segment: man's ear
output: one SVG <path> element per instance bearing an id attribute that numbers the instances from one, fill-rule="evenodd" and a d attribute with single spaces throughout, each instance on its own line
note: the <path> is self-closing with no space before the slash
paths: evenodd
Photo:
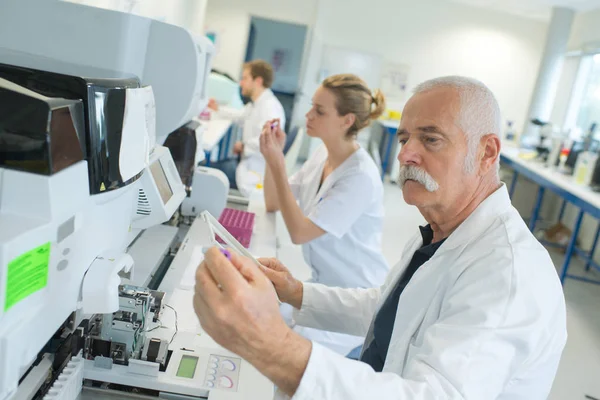
<path id="1" fill-rule="evenodd" d="M 481 175 L 485 175 L 490 169 L 495 168 L 497 160 L 500 156 L 501 148 L 501 143 L 500 139 L 497 135 L 493 134 L 487 134 L 482 137 L 480 143 L 479 161 L 480 173 Z"/>

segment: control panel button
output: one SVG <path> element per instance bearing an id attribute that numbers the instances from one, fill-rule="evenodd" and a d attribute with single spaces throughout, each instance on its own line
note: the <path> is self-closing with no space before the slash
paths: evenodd
<path id="1" fill-rule="evenodd" d="M 217 369 L 218 367 L 218 365 L 215 361 L 214 363 L 210 363 L 209 366 L 209 368 Z"/>
<path id="2" fill-rule="evenodd" d="M 217 372 L 216 369 L 211 368 L 208 370 L 208 374 L 212 375 L 216 375 Z"/>
<path id="3" fill-rule="evenodd" d="M 207 381 L 206 384 L 206 386 L 210 388 L 214 388 L 214 382 L 210 381 Z"/>
<path id="4" fill-rule="evenodd" d="M 235 363 L 234 363 L 230 360 L 226 360 L 221 363 L 221 367 L 226 370 L 231 371 L 235 371 L 236 367 Z"/>
<path id="5" fill-rule="evenodd" d="M 207 381 L 215 381 L 216 377 L 215 375 L 208 375 L 207 377 Z"/>
<path id="6" fill-rule="evenodd" d="M 233 382 L 230 378 L 226 376 L 222 376 L 219 380 L 219 386 L 223 388 L 227 388 L 228 389 L 233 387 Z"/>

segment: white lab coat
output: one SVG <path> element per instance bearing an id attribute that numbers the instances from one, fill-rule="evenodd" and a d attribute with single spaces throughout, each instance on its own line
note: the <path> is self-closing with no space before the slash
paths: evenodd
<path id="1" fill-rule="evenodd" d="M 548 253 L 529 231 L 517 211 L 512 207 L 506 188 L 502 186 L 479 206 L 470 217 L 455 230 L 430 260 L 419 268 L 401 295 L 390 344 L 383 371 L 376 374 L 368 364 L 347 359 L 315 343 L 305 372 L 294 398 L 298 400 L 311 399 L 401 399 L 422 400 L 445 399 L 490 400 L 542 400 L 548 397 L 566 339 L 566 313 L 562 288 Z M 315 284 L 305 284 L 302 309 L 294 313 L 298 324 L 367 336 L 366 344 L 373 339 L 371 322 L 382 302 L 389 294 L 415 252 L 423 243 L 418 233 L 415 239 L 408 244 L 401 260 L 380 289 L 337 289 Z"/>
<path id="2" fill-rule="evenodd" d="M 227 112 L 219 112 L 220 116 L 231 119 L 242 126 L 242 141 L 244 145 L 244 150 L 241 161 L 236 170 L 236 182 L 239 190 L 244 196 L 249 197 L 250 193 L 256 189 L 257 184 L 262 184 L 266 165 L 264 158 L 260 152 L 260 137 L 265 122 L 271 119 L 279 118 L 281 127 L 285 126 L 286 119 L 282 105 L 270 89 L 266 89 L 255 102 L 250 102 L 239 112 L 225 111 Z"/>
<path id="3" fill-rule="evenodd" d="M 327 233 L 301 246 L 305 260 L 312 270 L 311 281 L 330 286 L 346 288 L 367 288 L 378 287 L 384 282 L 390 268 L 381 252 L 384 211 L 383 200 L 383 187 L 378 169 L 369 154 L 361 147 L 357 150 L 328 176 L 319 189 L 324 166 L 328 156 L 326 146 L 321 146 L 294 176 L 289 179 L 291 189 L 298 201 L 303 214 Z M 297 331 L 309 339 L 314 340 L 344 355 L 363 343 L 363 336 L 356 336 L 298 327 Z"/>

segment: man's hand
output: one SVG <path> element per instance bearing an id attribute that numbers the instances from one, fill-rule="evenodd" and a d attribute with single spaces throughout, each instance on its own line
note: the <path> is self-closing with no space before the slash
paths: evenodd
<path id="1" fill-rule="evenodd" d="M 214 111 L 218 111 L 219 110 L 219 106 L 215 99 L 214 98 L 210 98 L 208 102 L 208 103 L 207 107 L 212 110 Z"/>
<path id="2" fill-rule="evenodd" d="M 194 300 L 194 307 L 204 330 L 221 345 L 238 354 L 250 358 L 260 356 L 260 352 L 266 350 L 277 340 L 284 340 L 290 332 L 280 314 L 276 292 L 270 281 L 251 260 L 232 254 L 230 262 L 216 247 L 206 252 L 204 261 L 199 267 L 196 274 L 196 290 Z"/>
<path id="3" fill-rule="evenodd" d="M 287 303 L 298 309 L 301 308 L 303 296 L 303 286 L 302 282 L 294 278 L 287 268 L 279 261 L 273 258 L 262 258 L 258 260 L 263 265 L 263 271 L 272 282 L 278 294 L 280 301 Z"/>
<path id="4" fill-rule="evenodd" d="M 244 146 L 243 142 L 239 141 L 235 143 L 234 146 L 233 150 L 234 154 L 240 154 L 243 152 Z"/>
<path id="5" fill-rule="evenodd" d="M 275 288 L 258 266 L 250 260 L 231 253 L 231 262 L 215 247 L 205 253 L 205 259 L 196 272 L 196 284 L 194 300 L 194 308 L 204 331 L 223 347 L 237 354 L 253 365 L 286 393 L 292 395 L 296 391 L 308 363 L 312 347 L 311 342 L 294 333 L 285 323 L 280 313 Z"/>

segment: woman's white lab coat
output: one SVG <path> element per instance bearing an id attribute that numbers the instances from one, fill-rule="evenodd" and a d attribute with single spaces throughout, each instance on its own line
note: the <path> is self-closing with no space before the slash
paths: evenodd
<path id="1" fill-rule="evenodd" d="M 383 199 L 383 185 L 376 165 L 366 150 L 360 148 L 339 166 L 320 184 L 324 166 L 328 156 L 326 146 L 321 146 L 294 176 L 289 179 L 291 188 L 305 216 L 327 233 L 302 245 L 304 259 L 312 271 L 311 281 L 330 286 L 346 288 L 364 288 L 379 287 L 384 281 L 390 269 L 382 253 L 381 246 L 384 214 Z M 363 343 L 363 337 L 327 332 L 299 326 L 296 331 L 309 339 L 314 340 L 344 355 Z M 286 317 L 285 306 L 282 311 Z"/>
<path id="2" fill-rule="evenodd" d="M 376 374 L 368 364 L 347 359 L 315 343 L 305 372 L 294 399 L 396 399 L 429 400 L 437 399 L 502 400 L 542 400 L 548 397 L 566 339 L 566 314 L 563 293 L 556 271 L 547 252 L 531 234 L 518 213 L 512 206 L 506 188 L 502 186 L 481 204 L 469 218 L 454 231 L 429 261 L 419 268 L 400 297 L 389 349 L 383 371 Z M 305 284 L 302 309 L 294 313 L 297 323 L 312 327 L 367 336 L 366 345 L 373 339 L 371 322 L 383 299 L 388 296 L 416 249 L 423 244 L 418 232 L 416 238 L 408 244 L 401 260 L 380 289 L 348 289 L 330 288 L 316 284 Z"/>

